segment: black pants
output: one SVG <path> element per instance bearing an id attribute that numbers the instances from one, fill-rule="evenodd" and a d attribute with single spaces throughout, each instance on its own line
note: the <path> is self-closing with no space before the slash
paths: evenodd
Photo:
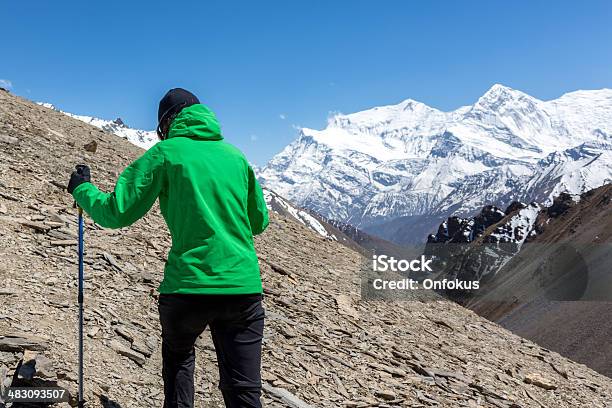
<path id="1" fill-rule="evenodd" d="M 217 356 L 220 379 L 219 385 L 227 408 L 259 408 L 261 392 L 261 351 L 264 323 L 264 310 L 262 306 L 262 295 L 161 295 L 159 299 L 159 310 L 162 329 L 162 347 L 164 391 L 165 396 L 164 408 L 190 408 L 194 406 L 194 384 L 195 352 L 194 343 L 209 324 Z"/>

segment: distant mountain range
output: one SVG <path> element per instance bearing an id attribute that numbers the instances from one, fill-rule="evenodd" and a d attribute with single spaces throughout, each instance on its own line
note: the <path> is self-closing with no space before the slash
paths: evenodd
<path id="1" fill-rule="evenodd" d="M 260 178 L 266 186 L 299 205 L 335 220 L 350 224 L 398 243 L 422 243 L 442 220 L 453 214 L 467 217 L 488 203 L 504 208 L 513 201 L 536 202 L 545 205 L 562 192 L 578 194 L 612 181 L 612 89 L 570 92 L 552 101 L 541 101 L 522 92 L 500 85 L 494 85 L 474 104 L 449 112 L 443 112 L 410 99 L 395 105 L 379 107 L 348 115 L 334 115 L 324 130 L 301 129 L 298 138 L 272 159 L 260 172 Z"/>
<path id="2" fill-rule="evenodd" d="M 125 124 L 121 118 L 119 118 L 112 120 L 102 119 L 94 117 L 74 114 L 60 110 L 52 104 L 48 103 L 38 102 L 39 105 L 55 110 L 94 126 L 107 132 L 115 134 L 142 148 L 147 149 L 154 145 L 158 140 L 156 132 L 131 128 Z"/>

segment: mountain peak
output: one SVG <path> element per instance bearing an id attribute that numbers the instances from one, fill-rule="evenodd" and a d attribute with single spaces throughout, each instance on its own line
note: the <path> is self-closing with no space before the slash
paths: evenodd
<path id="1" fill-rule="evenodd" d="M 514 89 L 499 83 L 496 83 L 491 86 L 491 88 L 485 93 L 500 91 L 515 91 Z"/>
<path id="2" fill-rule="evenodd" d="M 496 99 L 494 100 L 517 98 L 517 97 L 528 96 L 528 95 L 522 92 L 498 83 L 496 83 L 489 88 L 482 96 L 479 100 L 489 100 Z"/>
<path id="3" fill-rule="evenodd" d="M 410 98 L 408 98 L 399 103 L 397 106 L 406 107 L 417 105 L 424 105 L 423 103 Z"/>
<path id="4" fill-rule="evenodd" d="M 331 127 L 339 127 L 343 128 L 352 127 L 370 127 L 382 124 L 393 127 L 390 123 L 394 123 L 397 126 L 402 126 L 405 121 L 424 121 L 428 115 L 438 113 L 439 111 L 421 102 L 411 99 L 406 99 L 396 104 L 386 105 L 373 107 L 368 109 L 348 114 L 337 113 L 329 117 L 328 124 Z"/>
<path id="5" fill-rule="evenodd" d="M 128 128 L 128 127 L 123 120 L 119 117 L 118 117 L 113 122 L 111 122 L 120 127 Z"/>
<path id="6" fill-rule="evenodd" d="M 495 110 L 509 101 L 526 100 L 531 100 L 536 101 L 536 99 L 525 93 L 506 86 L 501 84 L 496 83 L 483 94 L 474 105 L 474 107 L 490 110 Z"/>

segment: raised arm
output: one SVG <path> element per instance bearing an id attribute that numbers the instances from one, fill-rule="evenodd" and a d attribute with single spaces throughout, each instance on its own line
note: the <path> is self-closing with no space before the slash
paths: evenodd
<path id="1" fill-rule="evenodd" d="M 158 146 L 154 146 L 125 169 L 119 177 L 113 192 L 109 193 L 101 192 L 96 186 L 89 182 L 78 185 L 74 190 L 72 194 L 79 206 L 98 224 L 107 228 L 121 228 L 130 225 L 145 215 L 152 206 L 159 194 L 165 181 L 164 158 L 162 151 Z"/>

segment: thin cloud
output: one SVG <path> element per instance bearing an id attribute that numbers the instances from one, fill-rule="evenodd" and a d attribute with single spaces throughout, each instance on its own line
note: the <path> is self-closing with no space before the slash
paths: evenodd
<path id="1" fill-rule="evenodd" d="M 0 79 L 0 87 L 7 89 L 11 89 L 12 87 L 13 86 L 11 81 L 7 79 Z"/>
<path id="2" fill-rule="evenodd" d="M 250 137 L 251 142 L 254 142 L 258 140 L 258 136 L 254 134 L 251 134 Z"/>
<path id="3" fill-rule="evenodd" d="M 287 118 L 286 114 L 282 113 L 280 115 L 279 113 L 279 118 L 283 120 L 285 120 Z"/>

